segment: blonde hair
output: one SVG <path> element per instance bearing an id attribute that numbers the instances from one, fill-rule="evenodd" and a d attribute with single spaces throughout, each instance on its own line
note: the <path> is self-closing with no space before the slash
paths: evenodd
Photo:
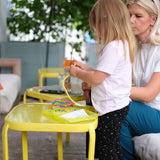
<path id="1" fill-rule="evenodd" d="M 148 39 L 149 42 L 156 45 L 157 43 L 159 46 L 160 42 L 160 0 L 128 0 L 127 2 L 127 6 L 135 4 L 137 4 L 145 9 L 149 16 L 152 17 L 156 15 L 158 16 L 156 22 L 152 28 L 151 27 L 151 31 Z"/>
<path id="2" fill-rule="evenodd" d="M 125 45 L 125 41 L 128 41 L 130 52 L 130 61 L 133 62 L 134 60 L 135 55 L 137 46 L 136 42 L 135 37 L 133 34 L 130 22 L 130 18 L 128 10 L 121 0 L 98 0 L 93 7 L 90 13 L 89 20 L 90 25 L 91 29 L 94 34 L 96 42 L 96 51 L 98 56 L 103 50 L 106 45 L 110 42 L 115 40 L 119 40 L 123 41 L 125 54 L 126 54 Z"/>

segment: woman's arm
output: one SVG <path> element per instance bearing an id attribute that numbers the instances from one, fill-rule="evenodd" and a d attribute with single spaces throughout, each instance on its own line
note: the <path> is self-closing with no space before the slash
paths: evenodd
<path id="1" fill-rule="evenodd" d="M 155 97 L 159 94 L 160 90 L 160 74 L 159 72 L 155 72 L 155 74 L 154 72 L 149 82 L 146 87 L 132 87 L 131 91 L 131 95 L 130 98 L 137 101 L 147 102 L 148 103 L 155 99 Z"/>

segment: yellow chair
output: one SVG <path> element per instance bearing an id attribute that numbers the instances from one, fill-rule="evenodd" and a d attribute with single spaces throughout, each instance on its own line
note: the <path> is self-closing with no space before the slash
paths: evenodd
<path id="1" fill-rule="evenodd" d="M 38 68 L 39 82 L 39 86 L 42 87 L 43 85 L 43 78 L 58 78 L 59 74 L 60 72 L 60 74 L 64 74 L 64 69 L 62 68 L 40 68 L 39 70 Z M 38 100 L 40 101 L 38 102 L 43 103 L 43 100 L 41 99 Z"/>
<path id="2" fill-rule="evenodd" d="M 43 86 L 43 78 L 58 78 L 59 73 L 64 74 L 64 69 L 62 68 L 40 68 L 39 70 L 38 68 L 39 80 L 39 86 Z"/>
<path id="3" fill-rule="evenodd" d="M 74 124 L 64 124 L 54 120 L 53 118 L 48 118 L 50 117 L 43 116 L 42 111 L 49 109 L 50 109 L 51 105 L 51 104 L 38 103 L 32 104 L 34 103 L 30 103 L 26 104 L 22 104 L 17 106 L 5 117 L 5 121 L 2 133 L 3 153 L 3 160 L 7 160 L 9 159 L 8 150 L 8 129 L 11 129 L 17 131 L 21 131 L 22 133 L 22 142 L 23 160 L 28 160 L 28 156 L 27 135 L 27 131 L 44 132 L 57 132 L 57 142 L 58 156 L 58 160 L 63 160 L 63 153 L 62 136 L 62 132 L 71 132 L 75 133 L 82 132 L 89 132 L 89 146 L 88 159 L 90 160 L 94 160 L 95 146 L 95 130 L 97 127 L 98 122 L 98 118 L 92 121 L 86 122 L 82 122 Z M 87 109 L 91 111 L 93 111 L 93 107 L 87 106 L 84 108 Z"/>

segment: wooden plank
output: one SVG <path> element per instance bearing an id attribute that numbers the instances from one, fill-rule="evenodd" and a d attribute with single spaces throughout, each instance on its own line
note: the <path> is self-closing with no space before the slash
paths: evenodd
<path id="1" fill-rule="evenodd" d="M 0 61 L 0 67 L 9 67 L 13 68 L 13 73 L 19 75 L 21 78 L 21 59 L 5 59 L 1 58 Z"/>

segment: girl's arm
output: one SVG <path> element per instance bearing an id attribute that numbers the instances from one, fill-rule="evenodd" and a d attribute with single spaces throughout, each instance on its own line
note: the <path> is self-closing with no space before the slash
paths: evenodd
<path id="1" fill-rule="evenodd" d="M 160 90 L 160 74 L 159 72 L 155 72 L 155 74 L 154 72 L 149 82 L 146 87 L 132 87 L 131 90 L 131 94 L 130 98 L 137 101 L 147 102 L 148 103 L 155 99 L 155 97 L 159 94 Z"/>
<path id="2" fill-rule="evenodd" d="M 82 69 L 83 70 L 90 71 L 94 71 L 97 70 L 93 68 L 88 66 L 85 64 L 79 61 L 75 60 L 76 66 Z"/>
<path id="3" fill-rule="evenodd" d="M 95 70 L 95 69 L 90 71 L 81 69 L 82 68 L 77 67 L 73 65 L 71 65 L 70 70 L 70 72 L 71 76 L 76 77 L 88 83 L 93 84 L 99 84 L 103 82 L 107 75 L 108 74 L 100 71 Z"/>

